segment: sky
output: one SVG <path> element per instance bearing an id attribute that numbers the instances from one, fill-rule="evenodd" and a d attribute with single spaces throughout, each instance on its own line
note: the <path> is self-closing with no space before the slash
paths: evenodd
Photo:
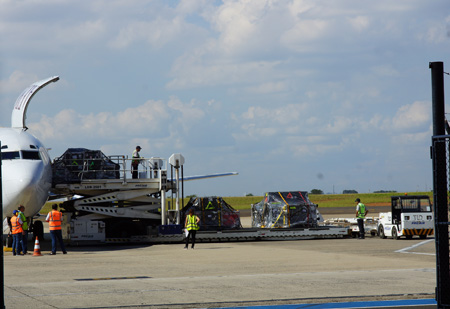
<path id="1" fill-rule="evenodd" d="M 11 126 L 11 112 L 16 99 L 31 83 L 53 76 L 60 76 L 60 80 L 42 89 L 32 100 L 28 109 L 28 130 L 47 146 L 53 159 L 61 155 L 69 148 L 78 147 L 101 150 L 107 155 L 130 155 L 137 145 L 142 146 L 141 156 L 168 158 L 174 153 L 180 153 L 185 157 L 184 176 L 237 171 L 240 175 L 185 183 L 184 195 L 211 196 L 261 195 L 265 192 L 320 189 L 325 193 L 342 193 L 343 189 L 366 193 L 381 190 L 410 191 L 429 191 L 433 188 L 430 152 L 432 126 L 430 62 L 444 61 L 444 72 L 450 64 L 450 5 L 448 0 L 348 0 L 334 1 L 312 0 L 237 0 L 233 1 L 101 0 L 79 1 L 44 0 L 0 0 L 0 126 Z M 450 88 L 450 76 L 444 75 L 444 87 Z"/>

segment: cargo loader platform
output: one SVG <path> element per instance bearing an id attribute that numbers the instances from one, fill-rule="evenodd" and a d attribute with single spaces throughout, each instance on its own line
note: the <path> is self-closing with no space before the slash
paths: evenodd
<path id="1" fill-rule="evenodd" d="M 198 231 L 196 235 L 196 242 L 234 242 L 245 241 L 296 240 L 342 238 L 347 237 L 351 235 L 351 231 L 349 228 L 328 226 L 320 226 L 322 227 L 310 228 L 280 229 L 280 228 L 271 229 L 255 228 L 246 228 L 235 230 L 211 231 Z M 185 239 L 185 235 L 182 233 L 170 233 L 168 234 L 159 234 L 144 236 L 140 236 L 130 237 L 130 242 L 137 243 L 182 243 Z"/>

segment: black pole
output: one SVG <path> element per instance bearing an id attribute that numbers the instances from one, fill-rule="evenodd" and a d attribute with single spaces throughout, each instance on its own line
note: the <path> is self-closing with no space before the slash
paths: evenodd
<path id="1" fill-rule="evenodd" d="M 443 62 L 432 62 L 428 65 L 431 70 L 432 90 L 432 99 L 433 121 L 433 135 L 436 136 L 445 134 L 445 111 L 444 88 L 444 73 Z"/>
<path id="2" fill-rule="evenodd" d="M 446 166 L 447 158 L 445 139 L 438 141 L 437 137 L 445 135 L 445 112 L 444 89 L 444 75 L 443 62 L 432 62 L 428 65 L 431 70 L 432 86 L 433 131 L 433 189 L 434 203 L 435 225 L 436 263 L 436 278 L 437 282 L 436 293 L 436 299 L 438 308 L 443 308 L 450 305 L 450 295 L 449 291 L 450 283 L 449 265 L 448 204 L 447 200 L 448 196 L 447 170 Z"/>
<path id="3" fill-rule="evenodd" d="M 1 219 L 2 225 L 1 223 L 2 233 L 2 246 L 0 256 L 1 267 L 0 265 L 1 273 L 1 286 L 2 284 L 1 299 L 2 307 L 5 308 L 4 286 L 4 247 L 3 243 L 4 239 L 3 230 L 3 199 L 2 178 L 2 159 L 1 150 L 0 152 L 0 210 L 2 221 Z M 1 148 L 1 140 L 0 142 L 0 150 Z"/>

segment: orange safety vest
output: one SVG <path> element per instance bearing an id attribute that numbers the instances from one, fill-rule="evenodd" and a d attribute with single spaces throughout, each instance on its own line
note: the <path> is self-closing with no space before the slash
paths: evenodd
<path id="1" fill-rule="evenodd" d="M 19 217 L 17 216 L 15 216 L 11 218 L 12 232 L 12 234 L 19 234 L 23 232 L 23 230 L 22 226 L 19 221 Z"/>
<path id="2" fill-rule="evenodd" d="M 62 216 L 61 212 L 60 212 L 56 210 L 52 210 L 49 214 L 49 230 L 61 230 L 61 226 Z"/>

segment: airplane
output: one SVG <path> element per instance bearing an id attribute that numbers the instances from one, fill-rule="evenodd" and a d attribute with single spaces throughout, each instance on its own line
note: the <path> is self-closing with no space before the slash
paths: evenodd
<path id="1" fill-rule="evenodd" d="M 2 174 L 3 218 L 11 217 L 13 210 L 17 209 L 19 205 L 25 206 L 25 217 L 32 217 L 38 213 L 48 199 L 51 186 L 52 175 L 51 160 L 47 150 L 39 139 L 29 133 L 25 122 L 27 109 L 30 102 L 34 95 L 41 89 L 51 83 L 59 80 L 59 76 L 54 76 L 34 83 L 24 90 L 15 103 L 11 118 L 11 128 L 0 127 L 0 133 Z"/>

